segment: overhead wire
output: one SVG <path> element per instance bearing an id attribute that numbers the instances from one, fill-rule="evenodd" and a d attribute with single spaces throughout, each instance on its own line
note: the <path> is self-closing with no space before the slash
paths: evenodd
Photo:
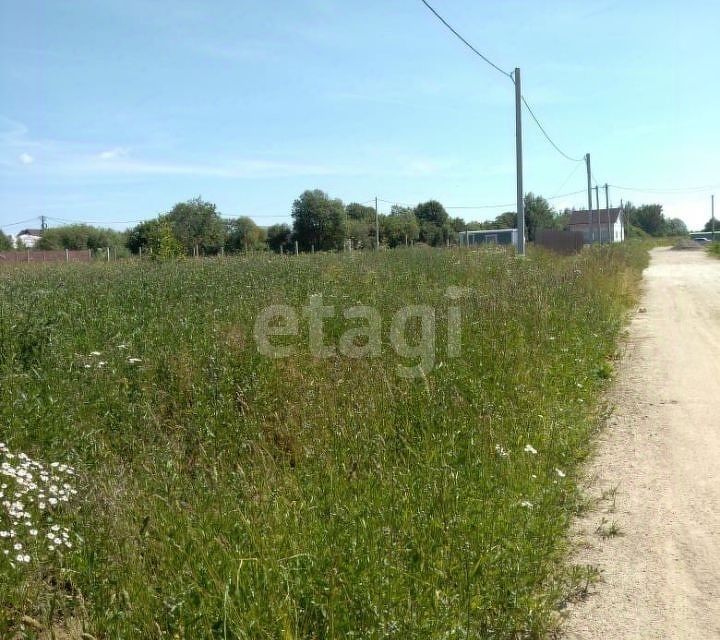
<path id="1" fill-rule="evenodd" d="M 619 190 L 639 192 L 642 193 L 690 193 L 694 192 L 697 193 L 720 188 L 720 185 L 711 185 L 694 187 L 676 188 L 669 188 L 665 189 L 659 188 L 643 188 L 629 187 L 611 184 L 609 186 Z"/>
<path id="2" fill-rule="evenodd" d="M 489 65 L 502 74 L 513 80 L 512 74 L 505 71 L 487 57 L 472 45 L 449 24 L 426 0 L 420 0 L 435 16 L 442 23 L 462 42 L 472 51 Z"/>
<path id="3" fill-rule="evenodd" d="M 434 15 L 439 21 L 473 52 L 489 65 L 515 83 L 516 79 L 513 74 L 505 71 L 487 57 L 476 48 L 466 39 L 442 16 L 425 0 L 420 0 Z M 576 158 L 564 152 L 550 136 L 547 131 L 533 111 L 524 95 L 520 95 L 523 104 L 546 139 L 557 152 L 566 159 L 572 162 L 583 162 L 585 158 Z"/>

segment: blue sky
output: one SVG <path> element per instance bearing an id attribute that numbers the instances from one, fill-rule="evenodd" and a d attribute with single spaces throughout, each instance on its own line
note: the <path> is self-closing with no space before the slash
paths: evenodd
<path id="1" fill-rule="evenodd" d="M 0 227 L 12 233 L 43 213 L 54 220 L 89 221 L 119 228 L 169 209 L 174 203 L 199 195 L 216 203 L 225 216 L 249 215 L 262 225 L 289 220 L 292 201 L 306 188 L 320 188 L 347 202 L 380 199 L 412 204 L 431 198 L 459 207 L 513 203 L 515 190 L 513 85 L 461 45 L 417 0 L 283 0 L 215 2 L 114 0 L 0 0 Z M 505 1 L 435 0 L 434 7 L 503 69 L 522 68 L 524 95 L 559 146 L 574 157 L 590 151 L 596 180 L 616 185 L 666 190 L 715 185 L 720 200 L 720 80 L 720 5 L 713 1 Z M 525 114 L 525 188 L 549 197 L 585 189 L 584 165 L 566 161 L 551 148 Z M 682 218 L 694 229 L 710 218 L 710 189 L 664 193 L 612 190 L 611 201 L 661 202 L 669 216 Z M 487 219 L 512 206 L 449 210 L 468 219 Z M 583 206 L 587 199 L 582 194 L 552 200 L 555 207 Z"/>

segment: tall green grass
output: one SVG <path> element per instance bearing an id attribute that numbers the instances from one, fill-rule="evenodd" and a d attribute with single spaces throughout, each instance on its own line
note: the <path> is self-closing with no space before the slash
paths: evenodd
<path id="1" fill-rule="evenodd" d="M 0 637 L 19 631 L 23 615 L 57 631 L 80 627 L 98 638 L 542 638 L 553 626 L 553 612 L 574 586 L 564 563 L 567 526 L 580 501 L 573 476 L 589 450 L 624 315 L 647 257 L 643 247 L 632 245 L 598 248 L 569 259 L 537 253 L 522 261 L 504 253 L 420 250 L 291 257 L 260 256 L 192 262 L 34 266 L 0 270 L 0 440 L 40 460 L 61 460 L 77 469 L 79 496 L 55 515 L 79 543 L 68 553 L 34 557 L 28 565 L 13 568 L 0 556 Z M 274 302 L 302 307 L 317 293 L 339 310 L 360 303 L 376 306 L 383 316 L 383 356 L 375 359 L 312 358 L 301 335 L 294 358 L 273 360 L 257 354 L 252 327 L 259 310 Z M 406 362 L 388 344 L 387 327 L 397 308 L 422 303 L 437 309 L 437 366 L 424 377 L 408 380 L 397 377 L 395 365 Z M 463 306 L 463 346 L 461 358 L 446 357 L 447 286 L 469 287 Z M 341 317 L 326 321 L 330 341 L 348 326 Z"/>

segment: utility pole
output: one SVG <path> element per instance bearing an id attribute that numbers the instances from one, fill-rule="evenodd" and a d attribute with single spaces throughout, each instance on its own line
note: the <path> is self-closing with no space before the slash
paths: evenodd
<path id="1" fill-rule="evenodd" d="M 41 228 L 42 230 L 46 230 L 48 227 L 45 214 L 44 216 L 43 214 L 41 217 Z"/>
<path id="2" fill-rule="evenodd" d="M 376 250 L 379 250 L 379 222 L 378 203 L 378 199 L 379 198 L 375 197 L 375 222 L 376 230 L 375 228 L 376 234 Z"/>
<path id="3" fill-rule="evenodd" d="M 626 241 L 629 235 L 629 223 L 625 220 L 626 217 L 624 207 L 624 202 L 621 198 L 620 205 L 620 212 L 622 215 L 622 226 L 623 236 L 622 241 Z"/>
<path id="4" fill-rule="evenodd" d="M 588 223 L 588 243 L 591 244 L 592 242 L 592 197 L 591 174 L 591 158 L 588 152 L 585 156 L 587 175 L 588 204 L 588 214 L 589 218 Z"/>
<path id="5" fill-rule="evenodd" d="M 608 243 L 613 243 L 612 225 L 610 217 L 609 198 L 609 186 L 606 182 L 604 186 L 605 191 L 606 209 L 607 218 L 608 222 Z"/>
<path id="6" fill-rule="evenodd" d="M 599 189 L 597 184 L 594 188 L 595 190 L 595 197 L 596 207 L 598 222 L 598 242 L 602 244 L 601 231 L 600 215 L 599 204 Z"/>
<path id="7" fill-rule="evenodd" d="M 514 73 L 516 115 L 516 168 L 517 190 L 517 218 L 518 234 L 517 249 L 519 255 L 525 256 L 525 222 L 523 180 L 522 141 L 522 110 L 521 73 L 519 68 L 515 68 Z"/>
<path id="8" fill-rule="evenodd" d="M 712 195 L 711 198 L 711 228 L 713 242 L 715 239 L 715 225 L 714 204 L 714 195 Z"/>

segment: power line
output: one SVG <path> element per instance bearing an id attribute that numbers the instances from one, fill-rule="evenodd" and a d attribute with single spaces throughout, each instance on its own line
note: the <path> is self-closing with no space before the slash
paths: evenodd
<path id="1" fill-rule="evenodd" d="M 512 79 L 512 74 L 505 71 L 480 52 L 461 35 L 425 0 L 420 0 L 435 16 L 441 22 L 462 42 L 472 51 L 489 65 L 502 74 Z"/>
<path id="2" fill-rule="evenodd" d="M 697 193 L 720 188 L 720 185 L 711 185 L 695 187 L 675 188 L 662 189 L 656 188 L 651 188 L 643 189 L 645 188 L 628 187 L 611 184 L 608 185 L 616 189 L 627 191 L 631 191 L 645 193 L 689 193 L 693 192 Z"/>
<path id="3" fill-rule="evenodd" d="M 510 79 L 515 83 L 516 81 L 512 73 L 508 73 L 493 62 L 472 45 L 447 22 L 426 0 L 420 0 L 435 16 L 441 22 L 462 42 L 485 62 L 499 72 Z M 566 159 L 570 161 L 579 163 L 584 161 L 584 158 L 575 158 L 564 152 L 554 141 L 550 136 L 533 111 L 525 97 L 521 96 L 522 102 L 528 111 L 534 121 L 546 139 L 557 152 Z"/>
<path id="4" fill-rule="evenodd" d="M 7 228 L 21 225 L 38 220 L 40 218 L 38 217 L 28 219 L 19 221 L 18 222 L 10 223 L 1 226 L 0 228 Z"/>
<path id="5" fill-rule="evenodd" d="M 570 156 L 560 149 L 558 145 L 554 142 L 536 116 L 524 96 L 520 98 L 536 124 L 547 140 L 560 155 L 572 162 L 578 162 L 576 163 L 584 162 L 585 158 L 575 158 Z"/>
<path id="6" fill-rule="evenodd" d="M 577 171 L 580 167 L 581 166 L 580 164 L 576 164 L 570 173 L 560 186 L 556 191 L 557 192 L 561 191 L 565 186 L 574 176 Z M 552 197 L 556 197 L 558 196 L 554 196 Z"/>

